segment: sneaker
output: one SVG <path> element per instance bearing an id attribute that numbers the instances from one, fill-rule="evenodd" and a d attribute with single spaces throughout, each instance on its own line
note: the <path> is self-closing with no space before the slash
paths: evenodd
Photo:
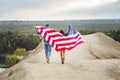
<path id="1" fill-rule="evenodd" d="M 49 65 L 50 61 L 49 58 L 46 58 L 46 61 Z"/>

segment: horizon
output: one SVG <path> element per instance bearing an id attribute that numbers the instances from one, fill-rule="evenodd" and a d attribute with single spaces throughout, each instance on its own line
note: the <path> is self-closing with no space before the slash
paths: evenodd
<path id="1" fill-rule="evenodd" d="M 4 21 L 72 21 L 72 20 L 74 21 L 77 20 L 75 21 L 80 20 L 86 20 L 84 21 L 91 20 L 120 20 L 120 18 L 101 18 L 99 19 L 72 19 L 60 20 L 0 20 L 1 22 Z"/>

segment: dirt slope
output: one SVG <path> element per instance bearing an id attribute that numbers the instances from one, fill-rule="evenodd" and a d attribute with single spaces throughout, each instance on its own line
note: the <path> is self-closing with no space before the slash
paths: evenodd
<path id="1" fill-rule="evenodd" d="M 94 33 L 96 34 L 86 35 L 82 37 L 85 39 L 85 43 L 76 47 L 76 48 L 70 51 L 66 51 L 66 57 L 65 64 L 61 64 L 60 58 L 60 54 L 57 52 L 53 50 L 52 51 L 51 60 L 50 64 L 47 64 L 44 56 L 45 56 L 43 47 L 43 43 L 42 43 L 35 49 L 31 51 L 28 52 L 30 53 L 29 55 L 25 57 L 26 58 L 14 66 L 6 70 L 2 73 L 0 75 L 0 80 L 120 80 L 120 43 L 117 42 L 102 33 Z"/>

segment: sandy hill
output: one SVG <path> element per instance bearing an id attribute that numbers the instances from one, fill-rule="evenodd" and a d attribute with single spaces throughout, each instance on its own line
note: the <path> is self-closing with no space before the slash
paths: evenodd
<path id="1" fill-rule="evenodd" d="M 15 65 L 10 68 L 6 69 L 5 71 L 0 74 L 0 80 L 120 80 L 120 43 L 117 42 L 102 33 L 94 33 L 96 34 L 86 35 L 82 37 L 85 39 L 85 43 L 81 45 L 78 46 L 72 50 L 68 51 L 66 51 L 66 57 L 65 64 L 61 64 L 60 58 L 60 54 L 54 50 L 52 50 L 52 54 L 50 60 L 51 60 L 50 64 L 47 64 L 45 58 L 44 50 L 42 46 L 43 46 L 43 43 L 42 43 L 35 49 L 31 51 L 29 51 L 30 54 L 26 57 L 22 61 Z"/>

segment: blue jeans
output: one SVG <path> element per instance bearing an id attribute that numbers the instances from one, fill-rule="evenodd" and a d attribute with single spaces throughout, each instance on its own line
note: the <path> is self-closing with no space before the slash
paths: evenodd
<path id="1" fill-rule="evenodd" d="M 44 41 L 44 46 L 46 58 L 49 58 L 51 54 L 52 48 L 51 50 L 51 45 L 46 41 Z"/>

